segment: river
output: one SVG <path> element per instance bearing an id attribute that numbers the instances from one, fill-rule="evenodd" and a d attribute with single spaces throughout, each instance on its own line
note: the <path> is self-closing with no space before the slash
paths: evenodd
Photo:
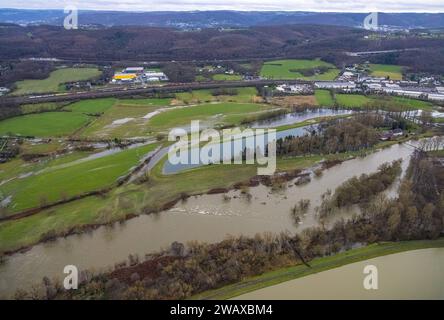
<path id="1" fill-rule="evenodd" d="M 223 240 L 228 235 L 243 235 L 252 236 L 257 233 L 268 232 L 296 232 L 317 224 L 314 207 L 320 204 L 320 196 L 328 189 L 333 190 L 343 182 L 353 176 L 376 171 L 379 165 L 385 162 L 403 158 L 403 169 L 407 166 L 413 147 L 397 144 L 362 158 L 350 160 L 326 170 L 321 177 L 312 179 L 310 183 L 296 187 L 293 181 L 288 182 L 286 188 L 277 192 L 272 192 L 269 188 L 262 185 L 250 188 L 251 199 L 237 191 L 229 191 L 228 196 L 232 199 L 227 199 L 221 194 L 194 196 L 178 204 L 170 210 L 150 215 L 142 215 L 122 223 L 117 223 L 112 226 L 104 226 L 89 232 L 35 245 L 27 252 L 11 254 L 0 267 L 0 296 L 12 294 L 17 288 L 29 288 L 31 284 L 38 282 L 45 276 L 62 278 L 64 265 L 74 264 L 80 269 L 99 269 L 110 266 L 127 259 L 129 253 L 134 253 L 143 258 L 144 254 L 166 248 L 174 241 L 185 242 L 194 240 L 212 242 Z M 302 220 L 300 225 L 294 225 L 290 217 L 290 209 L 301 199 L 310 199 L 311 205 L 309 210 Z M 342 212 L 339 216 L 349 216 L 352 212 Z"/>
<path id="2" fill-rule="evenodd" d="M 375 258 L 347 265 L 301 278 L 288 281 L 238 296 L 236 299 L 256 300 L 267 299 L 291 300 L 312 299 L 444 299 L 444 248 L 434 248 L 409 251 Z M 365 290 L 363 283 L 365 275 L 363 272 L 366 265 L 372 265 L 377 268 L 378 284 L 378 290 Z"/>

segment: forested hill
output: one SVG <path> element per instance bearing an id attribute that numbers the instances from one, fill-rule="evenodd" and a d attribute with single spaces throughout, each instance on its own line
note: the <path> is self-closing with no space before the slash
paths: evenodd
<path id="1" fill-rule="evenodd" d="M 221 11 L 197 11 L 175 12 L 130 12 L 108 11 L 80 11 L 79 22 L 83 24 L 100 24 L 106 26 L 132 25 L 187 28 L 230 27 L 246 27 L 264 25 L 303 24 L 320 24 L 357 27 L 361 26 L 366 13 L 288 12 L 269 11 L 265 12 Z M 381 13 L 379 17 L 379 23 L 383 25 L 394 26 L 405 28 L 435 28 L 444 27 L 444 14 L 414 13 Z M 64 17 L 63 10 L 34 10 L 0 9 L 0 22 L 6 22 L 24 24 L 42 24 L 61 25 Z"/>
<path id="2" fill-rule="evenodd" d="M 415 48 L 419 50 L 394 53 L 363 58 L 373 62 L 403 65 L 419 71 L 444 73 L 444 37 L 422 37 L 414 34 L 373 40 L 368 37 L 372 32 L 361 29 L 336 26 L 304 25 L 262 26 L 235 29 L 229 31 L 212 28 L 186 32 L 171 28 L 141 27 L 114 27 L 95 29 L 66 30 L 58 26 L 30 26 L 24 27 L 11 24 L 0 24 L 0 60 L 37 57 L 45 57 L 96 63 L 116 60 L 141 61 L 161 61 L 226 60 L 241 60 L 283 58 L 319 58 L 339 66 L 354 62 L 353 58 L 346 56 L 345 52 L 352 51 L 385 50 Z"/>

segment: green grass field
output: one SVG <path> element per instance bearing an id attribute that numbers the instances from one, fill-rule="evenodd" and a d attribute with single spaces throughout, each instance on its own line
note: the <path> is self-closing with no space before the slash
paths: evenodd
<path id="1" fill-rule="evenodd" d="M 395 97 L 390 97 L 393 103 L 405 109 L 410 109 L 415 110 L 419 109 L 426 110 L 430 111 L 433 110 L 433 104 L 429 102 L 425 101 L 419 100 L 403 97 L 393 96 Z"/>
<path id="2" fill-rule="evenodd" d="M 335 103 L 329 90 L 315 90 L 315 97 L 317 102 L 320 106 L 324 106 L 329 107 L 334 106 Z"/>
<path id="3" fill-rule="evenodd" d="M 69 162 L 55 166 L 49 167 L 39 174 L 20 179 L 16 179 L 1 186 L 4 196 L 12 196 L 12 204 L 7 208 L 10 214 L 34 207 L 44 204 L 49 204 L 61 199 L 104 188 L 113 184 L 118 178 L 123 176 L 128 172 L 131 167 L 135 166 L 146 153 L 153 150 L 157 146 L 153 144 L 146 146 L 125 150 L 118 153 L 96 159 L 88 160 L 81 162 Z"/>
<path id="4" fill-rule="evenodd" d="M 37 80 L 25 80 L 16 82 L 17 89 L 12 93 L 16 95 L 21 95 L 37 93 L 51 92 L 55 92 L 62 91 L 60 85 L 67 82 L 85 80 L 91 79 L 99 76 L 101 72 L 95 68 L 63 68 L 51 72 L 49 77 L 45 79 Z"/>
<path id="5" fill-rule="evenodd" d="M 214 75 L 213 75 L 212 79 L 216 81 L 233 81 L 242 80 L 242 76 L 240 75 L 232 74 L 234 75 L 226 74 L 216 74 Z"/>
<path id="6" fill-rule="evenodd" d="M 0 135 L 12 134 L 17 135 L 43 137 L 55 137 L 69 135 L 88 123 L 92 118 L 82 113 L 70 112 L 45 112 L 45 113 L 22 115 L 24 116 L 19 116 L 0 121 Z"/>
<path id="7" fill-rule="evenodd" d="M 440 248 L 444 247 L 444 238 L 440 238 L 436 240 L 422 240 L 394 242 L 387 242 L 376 244 L 372 244 L 365 247 L 350 250 L 310 261 L 311 269 L 302 264 L 271 271 L 258 276 L 245 279 L 237 283 L 213 290 L 207 291 L 191 298 L 194 299 L 229 299 L 243 294 L 291 280 L 336 268 L 349 264 L 387 255 L 413 250 L 432 248 Z"/>
<path id="8" fill-rule="evenodd" d="M 135 98 L 133 99 L 120 99 L 118 100 L 119 104 L 133 106 L 131 105 L 140 106 L 169 106 L 171 103 L 172 99 L 170 98 Z"/>
<path id="9" fill-rule="evenodd" d="M 242 88 L 235 88 L 237 95 L 221 95 L 215 96 L 212 94 L 213 90 L 204 89 L 200 90 L 195 90 L 190 92 L 186 92 L 176 93 L 176 99 L 186 104 L 190 104 L 210 102 L 214 101 L 237 102 L 242 103 L 253 102 L 257 95 L 257 89 L 254 87 L 244 87 Z"/>
<path id="10" fill-rule="evenodd" d="M 349 108 L 361 108 L 368 104 L 372 102 L 372 99 L 369 98 L 363 95 L 353 94 L 336 94 L 335 97 L 338 105 L 342 107 Z"/>
<path id="11" fill-rule="evenodd" d="M 370 67 L 371 75 L 377 77 L 388 77 L 392 80 L 402 80 L 402 71 L 403 67 L 401 66 L 396 65 L 374 64 L 370 64 L 369 67 Z"/>
<path id="12" fill-rule="evenodd" d="M 338 75 L 339 71 L 334 65 L 325 62 L 317 59 L 315 60 L 283 60 L 269 61 L 264 63 L 261 70 L 260 75 L 263 77 L 271 79 L 295 79 L 318 80 L 332 80 Z M 310 76 L 305 76 L 295 70 L 313 69 L 318 67 L 326 67 L 331 68 L 326 72 L 321 74 Z"/>
<path id="13" fill-rule="evenodd" d="M 104 99 L 94 99 L 82 100 L 78 102 L 73 103 L 65 107 L 64 106 L 64 110 L 68 110 L 74 112 L 90 114 L 101 113 L 106 111 L 113 106 L 117 99 L 111 98 L 106 98 Z"/>

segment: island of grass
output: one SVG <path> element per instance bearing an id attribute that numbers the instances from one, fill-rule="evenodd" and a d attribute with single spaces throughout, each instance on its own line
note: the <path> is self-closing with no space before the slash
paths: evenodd
<path id="1" fill-rule="evenodd" d="M 371 76 L 378 77 L 388 78 L 392 80 L 402 80 L 402 75 L 403 67 L 401 66 L 396 65 L 378 64 L 370 64 L 369 67 Z"/>
<path id="2" fill-rule="evenodd" d="M 13 91 L 13 95 L 22 95 L 39 93 L 54 92 L 63 92 L 64 90 L 63 83 L 76 81 L 87 80 L 100 76 L 101 72 L 96 68 L 61 68 L 51 72 L 48 78 L 39 80 L 24 80 L 16 82 L 17 89 Z"/>
<path id="3" fill-rule="evenodd" d="M 321 59 L 309 60 L 303 60 L 291 59 L 289 60 L 278 60 L 265 62 L 262 67 L 260 74 L 264 78 L 280 80 L 302 79 L 307 80 L 333 80 L 339 75 L 339 70 L 334 65 L 320 60 Z"/>

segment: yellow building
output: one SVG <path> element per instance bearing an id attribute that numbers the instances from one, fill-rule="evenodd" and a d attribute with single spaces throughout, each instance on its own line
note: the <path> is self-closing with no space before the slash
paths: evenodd
<path id="1" fill-rule="evenodd" d="M 131 74 L 121 73 L 117 73 L 119 74 L 115 74 L 113 77 L 114 80 L 133 80 L 138 76 L 135 74 Z"/>

